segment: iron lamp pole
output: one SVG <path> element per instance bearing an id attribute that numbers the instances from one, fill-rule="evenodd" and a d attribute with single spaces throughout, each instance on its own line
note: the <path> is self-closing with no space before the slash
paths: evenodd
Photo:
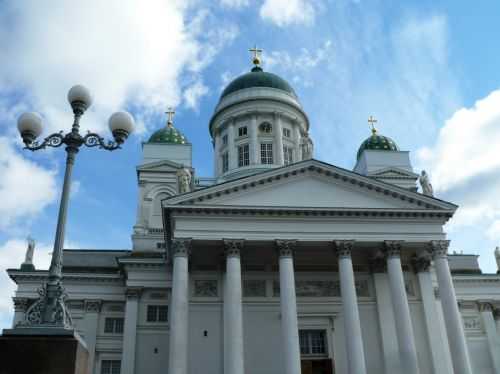
<path id="1" fill-rule="evenodd" d="M 47 327 L 69 329 L 73 328 L 71 317 L 65 305 L 65 293 L 62 282 L 63 250 L 72 172 L 76 156 L 81 146 L 98 147 L 105 150 L 112 151 L 121 148 L 121 144 L 125 141 L 134 128 L 134 119 L 128 112 L 117 112 L 110 116 L 109 126 L 115 140 L 106 142 L 99 134 L 89 132 L 82 136 L 79 130 L 81 117 L 92 103 L 92 98 L 89 91 L 80 84 L 71 88 L 68 94 L 68 100 L 73 110 L 74 119 L 71 131 L 65 134 L 61 131 L 50 135 L 40 142 L 35 140 L 42 133 L 42 125 L 40 116 L 35 113 L 25 113 L 18 118 L 18 128 L 25 145 L 25 149 L 35 151 L 50 147 L 61 147 L 64 143 L 67 154 L 64 179 L 59 210 L 54 245 L 47 283 L 38 290 L 39 298 L 28 308 L 24 320 L 17 327 Z"/>

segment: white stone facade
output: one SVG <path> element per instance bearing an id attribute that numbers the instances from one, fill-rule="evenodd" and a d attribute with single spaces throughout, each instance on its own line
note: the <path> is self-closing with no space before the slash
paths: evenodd
<path id="1" fill-rule="evenodd" d="M 214 179 L 197 179 L 191 160 L 191 144 L 144 144 L 144 160 L 138 167 L 138 210 L 132 236 L 133 250 L 65 250 L 63 282 L 67 290 L 69 311 L 90 352 L 90 374 L 103 374 L 103 367 L 119 367 L 122 374 L 244 374 L 297 374 L 301 373 L 374 374 L 500 374 L 500 274 L 481 274 L 474 255 L 450 255 L 444 225 L 453 215 L 458 206 L 415 192 L 417 175 L 412 169 L 407 152 L 363 151 L 354 172 L 311 159 L 312 145 L 308 137 L 309 122 L 296 97 L 278 89 L 258 87 L 237 91 L 220 100 L 209 127 L 214 141 Z M 23 319 L 48 271 L 29 269 L 8 270 L 16 285 L 14 325 Z M 273 144 L 272 163 L 262 163 L 261 144 Z M 188 170 L 193 177 L 190 186 L 179 186 L 178 170 Z M 239 147 L 248 143 L 248 164 L 239 165 Z M 290 162 L 286 162 L 285 145 L 292 150 Z M 272 131 L 261 128 L 261 124 L 271 124 Z"/>

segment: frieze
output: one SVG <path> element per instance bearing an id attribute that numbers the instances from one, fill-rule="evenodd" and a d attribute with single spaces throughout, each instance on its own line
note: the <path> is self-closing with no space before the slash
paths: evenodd
<path id="1" fill-rule="evenodd" d="M 431 264 L 431 255 L 427 252 L 423 252 L 416 255 L 412 258 L 412 265 L 414 269 L 414 271 L 418 273 L 422 272 L 426 272 L 429 271 Z"/>
<path id="2" fill-rule="evenodd" d="M 100 300 L 85 300 L 85 310 L 86 312 L 90 312 L 99 313 L 101 309 L 102 303 L 102 301 Z"/>
<path id="3" fill-rule="evenodd" d="M 225 239 L 223 240 L 225 256 L 228 257 L 240 257 L 241 252 L 244 246 L 244 239 Z"/>
<path id="4" fill-rule="evenodd" d="M 464 329 L 467 330 L 480 330 L 481 328 L 481 323 L 479 317 L 473 316 L 469 316 L 471 317 L 463 317 L 463 321 Z"/>
<path id="5" fill-rule="evenodd" d="M 266 295 L 266 282 L 265 280 L 261 280 L 245 279 L 247 280 L 243 280 L 243 296 L 246 297 L 265 297 Z"/>
<path id="6" fill-rule="evenodd" d="M 143 290 L 142 287 L 128 287 L 126 291 L 126 298 L 129 299 L 139 299 L 141 295 Z"/>
<path id="7" fill-rule="evenodd" d="M 369 263 L 371 272 L 376 273 L 385 273 L 387 270 L 387 262 L 384 253 L 380 250 L 378 250 L 376 254 L 371 258 Z"/>
<path id="8" fill-rule="evenodd" d="M 296 240 L 276 240 L 275 243 L 277 249 L 280 257 L 293 257 L 293 253 L 297 242 Z"/>
<path id="9" fill-rule="evenodd" d="M 193 296 L 200 297 L 217 297 L 218 295 L 218 281 L 216 280 L 195 280 L 194 283 Z"/>
<path id="10" fill-rule="evenodd" d="M 110 312 L 123 312 L 125 310 L 124 305 L 118 304 L 111 304 L 106 307 L 106 310 Z"/>
<path id="11" fill-rule="evenodd" d="M 12 300 L 13 300 L 14 308 L 15 312 L 25 312 L 27 309 L 29 305 L 30 301 L 28 298 L 17 297 L 13 297 Z"/>
<path id="12" fill-rule="evenodd" d="M 340 281 L 310 280 L 296 280 L 296 297 L 340 297 L 341 295 Z M 370 295 L 369 288 L 367 280 L 360 280 L 355 282 L 355 288 L 358 297 L 369 297 Z M 273 283 L 273 296 L 276 297 L 280 296 L 280 288 L 279 281 L 275 280 Z"/>

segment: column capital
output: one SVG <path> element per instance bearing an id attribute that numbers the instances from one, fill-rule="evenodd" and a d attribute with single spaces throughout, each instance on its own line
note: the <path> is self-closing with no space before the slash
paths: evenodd
<path id="1" fill-rule="evenodd" d="M 482 300 L 478 300 L 480 301 L 477 301 L 478 308 L 480 312 L 493 312 L 494 309 L 492 304 L 491 301 Z"/>
<path id="2" fill-rule="evenodd" d="M 243 249 L 245 241 L 244 239 L 223 239 L 224 248 L 224 252 L 226 257 L 240 257 L 241 251 Z"/>
<path id="3" fill-rule="evenodd" d="M 171 249 L 172 247 L 172 257 L 187 257 L 190 255 L 191 251 L 192 239 L 190 238 L 180 238 L 176 239 L 173 239 Z"/>
<path id="4" fill-rule="evenodd" d="M 384 251 L 388 259 L 389 258 L 398 258 L 400 257 L 402 245 L 404 241 L 400 240 L 388 240 L 384 241 Z"/>
<path id="5" fill-rule="evenodd" d="M 99 313 L 101 309 L 102 305 L 102 300 L 84 300 L 84 308 L 85 312 Z"/>
<path id="6" fill-rule="evenodd" d="M 28 308 L 29 303 L 29 299 L 28 298 L 20 297 L 14 297 L 12 298 L 14 306 L 14 310 L 17 312 L 26 312 L 26 311 Z"/>
<path id="7" fill-rule="evenodd" d="M 497 307 L 493 309 L 493 316 L 495 320 L 500 320 L 500 306 L 497 306 Z"/>
<path id="8" fill-rule="evenodd" d="M 143 289 L 142 287 L 128 287 L 125 294 L 127 300 L 139 299 L 142 293 Z"/>
<path id="9" fill-rule="evenodd" d="M 423 251 L 413 256 L 412 260 L 411 260 L 414 270 L 416 273 L 425 272 L 429 271 L 431 263 L 431 256 L 429 252 L 425 251 Z"/>
<path id="10" fill-rule="evenodd" d="M 334 240 L 333 243 L 335 253 L 338 257 L 339 259 L 346 258 L 351 258 L 351 254 L 354 243 L 354 240 Z"/>
<path id="11" fill-rule="evenodd" d="M 370 269 L 372 273 L 383 273 L 387 272 L 387 266 L 386 257 L 382 250 L 378 250 L 374 256 L 369 260 Z"/>
<path id="12" fill-rule="evenodd" d="M 450 242 L 450 240 L 433 240 L 428 243 L 428 248 L 430 252 L 432 255 L 433 259 L 438 258 L 447 258 L 448 250 Z"/>
<path id="13" fill-rule="evenodd" d="M 293 257 L 293 253 L 295 249 L 297 241 L 298 240 L 281 240 L 277 239 L 279 240 L 275 240 L 275 244 L 278 251 L 280 257 Z"/>

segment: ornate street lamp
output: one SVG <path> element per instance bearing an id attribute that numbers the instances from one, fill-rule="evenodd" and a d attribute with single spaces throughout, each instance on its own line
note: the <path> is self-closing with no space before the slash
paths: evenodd
<path id="1" fill-rule="evenodd" d="M 74 116 L 74 121 L 70 132 L 63 135 L 63 131 L 52 134 L 39 143 L 36 139 L 42 132 L 42 124 L 41 117 L 36 113 L 25 113 L 20 116 L 17 125 L 26 149 L 34 151 L 50 147 L 58 147 L 64 144 L 67 153 L 65 173 L 53 250 L 48 279 L 45 285 L 38 290 L 39 298 L 28 308 L 24 320 L 17 327 L 28 327 L 37 328 L 41 327 L 60 328 L 72 330 L 73 326 L 70 315 L 65 305 L 65 299 L 66 295 L 62 283 L 63 253 L 65 230 L 72 172 L 75 157 L 82 145 L 89 147 L 97 147 L 110 151 L 117 150 L 133 130 L 134 126 L 133 116 L 126 112 L 117 112 L 110 116 L 109 127 L 115 140 L 106 142 L 99 134 L 89 132 L 82 136 L 79 131 L 80 118 L 92 103 L 92 98 L 88 89 L 80 85 L 76 85 L 69 90 L 68 100 L 73 110 Z"/>

